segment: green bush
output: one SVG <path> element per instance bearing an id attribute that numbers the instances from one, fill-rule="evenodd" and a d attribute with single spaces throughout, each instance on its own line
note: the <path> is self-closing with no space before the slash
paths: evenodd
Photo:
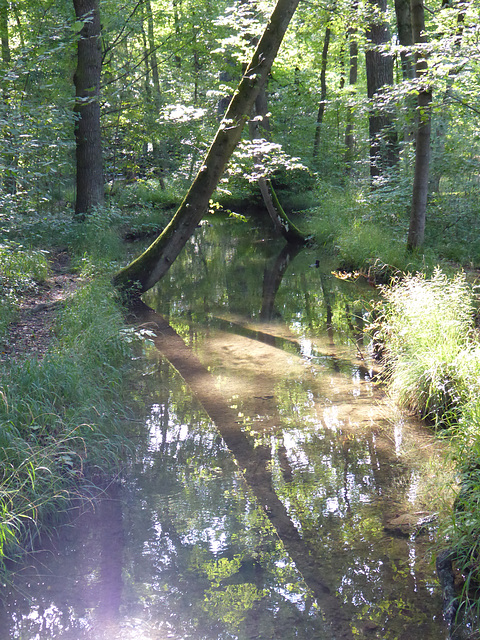
<path id="1" fill-rule="evenodd" d="M 46 252 L 26 249 L 21 245 L 11 242 L 0 245 L 0 338 L 4 335 L 7 326 L 14 319 L 19 295 L 32 291 L 47 278 L 49 269 Z"/>

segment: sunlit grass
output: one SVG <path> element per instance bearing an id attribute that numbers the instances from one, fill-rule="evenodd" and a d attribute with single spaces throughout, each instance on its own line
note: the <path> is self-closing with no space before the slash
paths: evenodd
<path id="1" fill-rule="evenodd" d="M 126 439 L 121 435 L 121 424 L 125 417 L 127 392 L 124 383 L 129 361 L 130 347 L 122 336 L 123 320 L 107 279 L 96 278 L 95 283 L 89 283 L 68 303 L 58 322 L 56 338 L 42 361 L 30 357 L 3 365 L 0 372 L 0 473 L 2 480 L 0 500 L 0 554 L 15 555 L 17 551 L 31 546 L 39 530 L 55 526 L 76 496 L 90 492 L 91 478 L 103 477 L 118 468 L 124 452 Z"/>
<path id="2" fill-rule="evenodd" d="M 448 436 L 453 460 L 456 467 L 459 490 L 451 516 L 444 518 L 440 528 L 443 541 L 454 553 L 456 567 L 465 578 L 461 601 L 464 608 L 479 608 L 480 561 L 480 345 L 474 321 L 475 293 L 462 272 L 450 278 L 438 269 L 430 279 L 418 276 L 405 278 L 389 288 L 384 289 L 385 302 L 381 311 L 379 337 L 384 344 L 386 367 L 386 379 L 390 393 L 400 405 L 418 413 L 443 430 L 442 434 Z"/>

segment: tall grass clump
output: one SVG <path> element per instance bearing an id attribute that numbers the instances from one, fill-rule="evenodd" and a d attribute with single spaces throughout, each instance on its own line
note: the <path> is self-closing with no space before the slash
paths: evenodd
<path id="1" fill-rule="evenodd" d="M 385 301 L 380 310 L 380 328 L 379 337 L 382 342 L 387 366 L 385 376 L 390 391 L 399 405 L 415 412 L 437 425 L 442 423 L 449 424 L 468 395 L 468 383 L 465 377 L 466 372 L 462 362 L 471 353 L 474 336 L 474 322 L 473 293 L 463 273 L 450 278 L 437 268 L 430 280 L 421 275 L 407 277 L 383 289 Z"/>
<path id="2" fill-rule="evenodd" d="M 97 278 L 79 291 L 67 305 L 58 321 L 55 339 L 42 361 L 31 357 L 0 366 L 0 562 L 6 557 L 14 556 L 32 545 L 38 531 L 52 529 L 71 506 L 73 498 L 89 494 L 94 482 L 117 471 L 126 445 L 121 426 L 126 415 L 127 391 L 126 379 L 130 361 L 130 345 L 122 336 L 123 327 L 122 314 L 114 299 L 110 284 L 106 279 Z"/>
<path id="3" fill-rule="evenodd" d="M 451 452 L 457 471 L 459 488 L 450 519 L 442 524 L 440 532 L 451 553 L 456 568 L 464 579 L 463 591 L 458 599 L 462 609 L 476 610 L 477 618 L 480 611 L 480 348 L 478 332 L 475 326 L 475 293 L 462 272 L 450 278 L 437 269 L 429 280 L 420 276 L 408 277 L 383 290 L 385 302 L 380 312 L 381 317 L 377 336 L 384 346 L 385 377 L 389 390 L 400 405 L 416 412 L 436 426 L 443 429 L 442 434 L 449 438 Z"/>

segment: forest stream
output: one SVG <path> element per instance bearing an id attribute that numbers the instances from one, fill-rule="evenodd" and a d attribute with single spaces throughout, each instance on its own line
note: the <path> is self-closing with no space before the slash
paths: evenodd
<path id="1" fill-rule="evenodd" d="M 417 509 L 415 500 L 431 461 L 439 456 L 440 446 L 426 427 L 397 411 L 374 381 L 374 366 L 364 331 L 371 302 L 377 292 L 365 282 L 337 279 L 312 249 L 290 250 L 280 241 L 265 238 L 265 232 L 232 218 L 202 224 L 166 276 L 135 310 L 135 325 L 149 339 L 137 363 L 139 372 L 134 391 L 145 407 L 145 415 L 135 416 L 136 457 L 120 481 L 107 489 L 105 497 L 61 528 L 59 535 L 18 570 L 0 608 L 0 639 L 5 640 L 324 640 L 379 638 L 383 640 L 438 640 L 449 636 L 442 617 L 442 599 L 432 560 L 434 513 Z"/>

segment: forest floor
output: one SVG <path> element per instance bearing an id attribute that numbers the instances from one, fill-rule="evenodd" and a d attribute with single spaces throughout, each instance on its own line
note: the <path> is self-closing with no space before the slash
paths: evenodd
<path id="1" fill-rule="evenodd" d="M 50 275 L 35 291 L 22 296 L 17 317 L 9 328 L 0 350 L 0 361 L 19 360 L 27 356 L 34 356 L 41 359 L 45 354 L 53 338 L 56 318 L 66 299 L 74 293 L 82 281 L 81 277 L 72 271 L 69 255 L 64 250 L 52 254 L 50 258 Z"/>

